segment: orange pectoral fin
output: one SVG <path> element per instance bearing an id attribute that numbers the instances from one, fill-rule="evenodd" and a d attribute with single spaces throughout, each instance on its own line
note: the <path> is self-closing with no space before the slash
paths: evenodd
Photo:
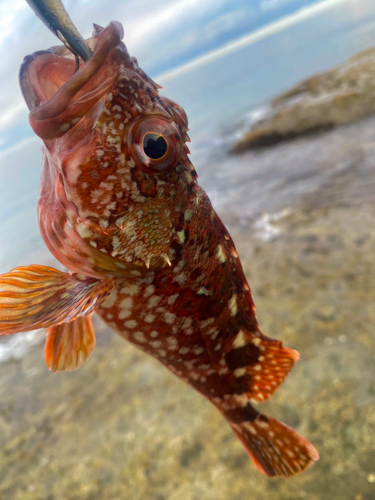
<path id="1" fill-rule="evenodd" d="M 95 346 L 95 334 L 92 322 L 91 315 L 80 317 L 72 321 L 47 328 L 47 337 L 45 347 L 45 358 L 48 368 L 54 372 L 75 370 L 85 363 L 93 351 Z"/>
<path id="2" fill-rule="evenodd" d="M 0 335 L 7 335 L 19 332 L 48 327 L 71 321 L 79 317 L 91 314 L 95 308 L 105 300 L 112 290 L 115 284 L 115 279 L 110 278 L 101 280 L 80 275 L 62 272 L 50 267 L 35 265 L 24 267 L 18 267 L 7 273 L 0 276 Z"/>

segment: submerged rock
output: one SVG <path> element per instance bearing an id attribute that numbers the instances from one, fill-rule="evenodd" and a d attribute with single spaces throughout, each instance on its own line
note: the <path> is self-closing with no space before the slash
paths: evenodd
<path id="1" fill-rule="evenodd" d="M 267 146 L 305 134 L 327 130 L 336 126 L 350 123 L 375 113 L 375 47 L 357 54 L 339 66 L 304 80 L 272 100 L 270 113 L 262 120 L 257 123 L 230 147 L 233 154 L 240 153 L 247 149 Z"/>

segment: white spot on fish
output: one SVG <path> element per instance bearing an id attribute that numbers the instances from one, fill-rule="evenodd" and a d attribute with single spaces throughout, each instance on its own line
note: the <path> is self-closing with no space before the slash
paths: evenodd
<path id="1" fill-rule="evenodd" d="M 136 327 L 139 324 L 134 320 L 128 320 L 128 321 L 124 323 L 124 326 L 131 329 Z"/>
<path id="2" fill-rule="evenodd" d="M 141 342 L 145 342 L 146 340 L 144 335 L 143 332 L 139 331 L 136 331 L 133 335 L 133 337 L 136 341 Z"/>
<path id="3" fill-rule="evenodd" d="M 156 317 L 154 315 L 150 314 L 149 314 L 145 317 L 144 321 L 148 323 L 153 323 Z"/>
<path id="4" fill-rule="evenodd" d="M 182 231 L 178 231 L 177 234 L 179 241 L 180 244 L 183 244 L 185 240 L 185 232 L 183 229 Z"/>
<path id="5" fill-rule="evenodd" d="M 238 348 L 242 347 L 247 344 L 246 343 L 244 332 L 241 330 L 240 330 L 235 338 L 233 342 L 233 346 L 234 348 Z"/>
<path id="6" fill-rule="evenodd" d="M 90 237 L 93 236 L 93 233 L 86 227 L 84 223 L 79 223 L 76 227 L 76 229 L 81 238 L 85 239 Z"/>
<path id="7" fill-rule="evenodd" d="M 170 296 L 168 299 L 168 303 L 169 305 L 173 305 L 179 296 L 179 294 L 177 294 Z"/>
<path id="8" fill-rule="evenodd" d="M 69 129 L 71 125 L 68 123 L 66 123 L 62 125 L 61 126 L 59 130 L 59 131 L 64 132 L 65 132 Z"/>
<path id="9" fill-rule="evenodd" d="M 166 340 L 168 344 L 168 348 L 169 350 L 173 350 L 177 349 L 178 345 L 178 342 L 176 338 L 174 337 L 167 337 Z"/>
<path id="10" fill-rule="evenodd" d="M 190 185 L 191 184 L 194 182 L 192 175 L 189 172 L 185 171 L 184 173 L 187 181 Z"/>
<path id="11" fill-rule="evenodd" d="M 226 259 L 225 254 L 224 254 L 222 245 L 218 245 L 216 255 L 220 263 L 225 263 L 226 261 Z"/>
<path id="12" fill-rule="evenodd" d="M 162 343 L 161 341 L 151 341 L 150 344 L 152 347 L 156 348 L 156 349 L 160 347 Z"/>
<path id="13" fill-rule="evenodd" d="M 235 377 L 237 378 L 241 377 L 246 374 L 246 368 L 237 368 L 239 369 L 235 369 L 234 372 Z"/>
<path id="14" fill-rule="evenodd" d="M 203 329 L 209 326 L 215 322 L 215 318 L 214 317 L 210 317 L 212 318 L 209 318 L 200 322 L 200 327 Z"/>
<path id="15" fill-rule="evenodd" d="M 148 304 L 148 308 L 155 308 L 159 304 L 162 299 L 162 297 L 160 296 L 154 295 L 149 299 Z"/>
<path id="16" fill-rule="evenodd" d="M 133 296 L 139 293 L 140 289 L 140 288 L 138 285 L 134 284 L 124 286 L 121 290 L 121 293 Z"/>
<path id="17" fill-rule="evenodd" d="M 235 316 L 237 313 L 237 296 L 238 295 L 234 294 L 233 295 L 229 301 L 228 304 L 229 310 L 230 308 L 231 316 Z"/>
<path id="18" fill-rule="evenodd" d="M 154 294 L 155 290 L 155 286 L 153 285 L 148 285 L 145 290 L 144 295 L 145 298 L 149 297 Z"/>
<path id="19" fill-rule="evenodd" d="M 109 309 L 113 307 L 113 306 L 116 302 L 117 298 L 117 291 L 115 288 L 110 294 L 106 300 L 102 303 L 101 307 L 105 309 Z"/>
<path id="20" fill-rule="evenodd" d="M 173 281 L 179 283 L 181 285 L 182 285 L 186 282 L 187 278 L 186 274 L 185 273 L 181 273 L 174 277 Z"/>
<path id="21" fill-rule="evenodd" d="M 175 322 L 176 316 L 175 314 L 168 312 L 166 312 L 164 316 L 165 322 L 168 324 L 173 324 Z"/>
<path id="22" fill-rule="evenodd" d="M 120 311 L 118 315 L 119 319 L 124 319 L 130 316 L 133 305 L 133 301 L 132 298 L 128 297 L 124 299 L 123 299 L 119 306 Z"/>
<path id="23" fill-rule="evenodd" d="M 184 218 L 186 222 L 189 222 L 193 216 L 194 214 L 195 213 L 191 210 L 187 209 L 184 213 Z"/>

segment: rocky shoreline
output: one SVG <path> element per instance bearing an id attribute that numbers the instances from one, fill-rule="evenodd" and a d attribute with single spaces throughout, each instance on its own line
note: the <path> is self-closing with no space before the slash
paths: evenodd
<path id="1" fill-rule="evenodd" d="M 304 80 L 272 100 L 269 112 L 231 146 L 231 152 L 235 154 L 241 153 L 248 149 L 254 149 L 271 145 L 303 135 L 326 131 L 334 127 L 354 122 L 371 115 L 375 113 L 375 47 L 357 54 L 342 64 L 330 70 Z"/>

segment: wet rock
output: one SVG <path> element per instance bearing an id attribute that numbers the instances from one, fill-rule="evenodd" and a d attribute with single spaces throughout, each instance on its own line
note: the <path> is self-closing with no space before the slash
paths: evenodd
<path id="1" fill-rule="evenodd" d="M 271 109 L 264 119 L 255 124 L 251 130 L 233 144 L 231 149 L 232 153 L 241 153 L 247 149 L 256 148 L 272 145 L 302 135 L 325 131 L 336 126 L 350 123 L 375 113 L 375 47 L 357 54 L 341 65 L 321 74 L 316 75 L 301 82 L 271 101 Z"/>
<path id="2" fill-rule="evenodd" d="M 325 322 L 330 322 L 334 320 L 335 318 L 336 312 L 334 307 L 329 305 L 324 305 L 320 310 L 316 312 L 316 317 L 321 320 Z"/>

